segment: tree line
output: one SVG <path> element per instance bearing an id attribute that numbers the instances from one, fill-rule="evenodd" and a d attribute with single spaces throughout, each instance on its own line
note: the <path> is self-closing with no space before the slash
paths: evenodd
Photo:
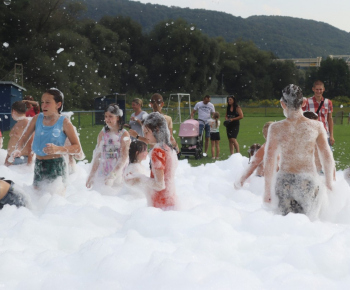
<path id="1" fill-rule="evenodd" d="M 234 94 L 242 101 L 280 98 L 281 89 L 287 84 L 294 83 L 303 87 L 306 94 L 310 94 L 313 80 L 318 79 L 325 81 L 328 94 L 330 98 L 337 96 L 349 96 L 350 80 L 349 68 L 343 60 L 324 60 L 320 69 L 300 70 L 290 61 L 280 62 L 273 53 L 261 50 L 252 42 L 239 39 L 235 42 L 227 42 L 221 37 L 210 38 L 194 25 L 180 19 L 161 21 L 148 33 L 143 32 L 140 24 L 128 17 L 114 16 L 104 16 L 98 21 L 80 18 L 85 8 L 81 3 L 63 0 L 17 0 L 1 8 L 0 13 L 3 24 L 0 28 L 0 36 L 2 47 L 0 58 L 0 80 L 11 80 L 11 71 L 16 63 L 22 64 L 24 69 L 24 88 L 38 100 L 43 91 L 51 87 L 57 87 L 65 93 L 65 109 L 92 109 L 94 98 L 113 93 L 125 93 L 130 97 L 139 96 L 147 99 L 150 94 L 157 92 L 166 95 L 179 92 L 190 93 L 193 99 L 199 99 L 205 94 L 215 95 Z"/>

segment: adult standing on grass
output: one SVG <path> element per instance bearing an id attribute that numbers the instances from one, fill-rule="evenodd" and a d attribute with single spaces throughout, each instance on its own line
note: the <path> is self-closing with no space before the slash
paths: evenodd
<path id="1" fill-rule="evenodd" d="M 318 116 L 318 120 L 322 122 L 327 133 L 328 141 L 330 146 L 333 146 L 334 142 L 335 142 L 333 134 L 333 121 L 332 117 L 333 107 L 332 103 L 330 100 L 323 97 L 323 94 L 325 90 L 324 83 L 319 80 L 314 82 L 312 89 L 314 93 L 313 97 L 307 99 L 306 105 L 303 108 L 304 111 L 308 111 L 315 112 Z"/>
<path id="2" fill-rule="evenodd" d="M 142 122 L 148 114 L 144 111 L 142 109 L 142 105 L 143 103 L 141 99 L 137 98 L 135 98 L 132 102 L 132 108 L 134 112 L 131 116 L 130 119 L 129 124 L 124 124 L 124 127 L 129 128 L 133 130 L 137 133 L 137 135 L 142 137 L 144 136 L 142 126 Z M 136 140 L 136 138 L 131 136 L 132 140 Z"/>
<path id="3" fill-rule="evenodd" d="M 204 100 L 196 103 L 194 108 L 191 113 L 191 119 L 195 118 L 194 117 L 195 112 L 198 111 L 198 119 L 203 121 L 204 122 L 199 122 L 199 130 L 202 135 L 203 133 L 203 128 L 205 132 L 205 148 L 204 153 L 207 154 L 208 147 L 209 143 L 210 133 L 210 126 L 208 122 L 211 117 L 212 114 L 215 113 L 215 109 L 214 105 L 210 102 L 211 96 L 207 95 L 202 99 Z"/>
<path id="4" fill-rule="evenodd" d="M 231 155 L 234 154 L 234 148 L 238 154 L 240 152 L 239 147 L 239 145 L 237 141 L 237 137 L 239 132 L 240 122 L 239 120 L 244 118 L 243 113 L 241 107 L 237 104 L 236 99 L 233 95 L 227 97 L 227 104 L 228 102 L 227 110 L 225 118 L 225 123 L 227 135 L 229 143 L 230 153 Z"/>

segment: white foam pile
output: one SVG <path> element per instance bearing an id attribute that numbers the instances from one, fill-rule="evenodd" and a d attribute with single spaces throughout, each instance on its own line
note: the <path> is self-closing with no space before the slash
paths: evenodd
<path id="1" fill-rule="evenodd" d="M 337 180 L 328 206 L 323 209 L 321 219 L 313 221 L 301 214 L 278 215 L 262 204 L 264 178 L 251 177 L 240 191 L 234 189 L 233 182 L 249 161 L 237 153 L 227 160 L 192 168 L 185 160 L 180 160 L 176 174 L 176 187 L 181 209 L 174 211 L 165 211 L 147 206 L 144 195 L 124 188 L 117 192 L 104 187 L 86 190 L 85 183 L 91 165 L 79 162 L 75 173 L 71 175 L 65 197 L 43 191 L 39 196 L 32 188 L 33 170 L 25 165 L 7 167 L 0 165 L 0 175 L 17 182 L 31 198 L 32 209 L 5 206 L 0 212 L 0 289 L 201 289 L 350 289 L 350 189 L 341 171 L 337 171 Z M 4 163 L 6 150 L 0 150 L 0 164 Z"/>

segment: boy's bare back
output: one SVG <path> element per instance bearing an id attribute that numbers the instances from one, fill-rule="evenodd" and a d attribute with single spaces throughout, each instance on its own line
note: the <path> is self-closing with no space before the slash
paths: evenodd
<path id="1" fill-rule="evenodd" d="M 280 162 L 280 169 L 282 172 L 297 173 L 316 173 L 316 170 L 314 158 L 314 151 L 316 145 L 323 147 L 327 145 L 327 138 L 325 130 L 322 127 L 322 123 L 313 121 L 301 116 L 297 119 L 288 119 L 272 124 L 268 136 L 268 142 L 275 143 L 276 149 L 280 154 L 281 157 Z"/>
<path id="2" fill-rule="evenodd" d="M 12 155 L 11 154 L 15 149 L 16 144 L 21 137 L 29 122 L 30 121 L 26 118 L 16 122 L 16 123 L 11 130 L 9 136 L 10 137 L 7 148 L 8 152 L 8 155 Z M 31 151 L 31 142 L 28 142 L 24 149 L 22 151 L 22 155 L 28 155 Z"/>
<path id="3" fill-rule="evenodd" d="M 271 202 L 271 194 L 274 190 L 279 201 L 278 207 L 284 215 L 290 212 L 310 214 L 313 208 L 319 208 L 319 187 L 315 162 L 315 148 L 317 148 L 324 172 L 325 180 L 325 184 L 329 190 L 332 190 L 332 179 L 334 164 L 332 153 L 328 144 L 326 132 L 321 122 L 316 122 L 303 116 L 301 108 L 305 101 L 300 88 L 292 84 L 284 88 L 281 103 L 286 119 L 275 123 L 270 126 L 266 145 L 264 161 L 265 165 L 265 187 L 264 202 Z M 278 154 L 280 157 L 278 173 L 276 175 L 277 159 Z"/>

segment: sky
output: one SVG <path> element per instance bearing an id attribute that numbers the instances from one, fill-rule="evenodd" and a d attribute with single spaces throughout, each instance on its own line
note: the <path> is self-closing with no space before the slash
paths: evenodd
<path id="1" fill-rule="evenodd" d="M 325 0 L 312 1 L 298 0 L 291 1 L 275 0 L 267 0 L 263 1 L 255 0 L 190 0 L 138 0 L 138 2 L 145 3 L 159 4 L 169 6 L 175 6 L 183 8 L 187 7 L 193 9 L 197 8 L 224 12 L 245 18 L 255 15 L 270 15 L 287 16 L 312 20 L 323 22 L 327 23 L 346 32 L 350 32 L 350 23 L 348 13 L 350 10 L 350 1 L 336 0 L 331 1 Z"/>

